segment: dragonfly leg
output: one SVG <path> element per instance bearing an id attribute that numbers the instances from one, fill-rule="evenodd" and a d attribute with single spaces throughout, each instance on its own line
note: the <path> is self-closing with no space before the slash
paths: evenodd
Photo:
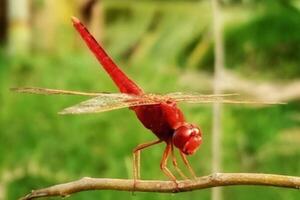
<path id="1" fill-rule="evenodd" d="M 164 151 L 163 156 L 161 160 L 160 167 L 164 174 L 170 178 L 175 184 L 176 186 L 177 191 L 178 189 L 178 185 L 176 177 L 173 175 L 171 171 L 167 168 L 167 164 L 168 158 L 172 148 L 172 146 L 171 142 L 167 142 L 167 145 Z"/>
<path id="2" fill-rule="evenodd" d="M 195 173 L 188 160 L 186 157 L 186 155 L 182 152 L 180 150 L 180 154 L 184 163 L 188 168 L 188 169 L 193 177 L 194 178 L 196 178 L 197 177 Z"/>
<path id="3" fill-rule="evenodd" d="M 181 170 L 178 166 L 175 154 L 174 155 L 174 150 L 173 143 L 171 143 L 171 150 L 172 162 L 174 167 L 180 176 L 184 179 L 188 179 L 188 178 Z"/>
<path id="4" fill-rule="evenodd" d="M 134 148 L 133 151 L 133 168 L 134 184 L 134 189 L 136 184 L 137 179 L 140 179 L 140 151 L 144 149 L 153 145 L 158 144 L 162 142 L 163 141 L 159 139 L 159 140 L 154 141 L 146 143 L 141 144 Z"/>

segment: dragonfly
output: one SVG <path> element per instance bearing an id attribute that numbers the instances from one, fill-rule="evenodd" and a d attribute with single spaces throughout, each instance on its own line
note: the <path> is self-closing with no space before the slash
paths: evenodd
<path id="1" fill-rule="evenodd" d="M 175 154 L 173 149 L 177 148 L 180 156 L 192 177 L 197 177 L 187 158 L 188 155 L 193 155 L 199 148 L 202 143 L 202 131 L 197 125 L 187 122 L 183 113 L 176 104 L 181 102 L 194 103 L 199 103 L 203 104 L 208 103 L 248 104 L 281 104 L 281 102 L 261 101 L 249 101 L 236 99 L 237 94 L 202 94 L 194 92 L 176 92 L 163 95 L 157 94 L 146 93 L 118 67 L 104 49 L 95 39 L 85 26 L 81 23 L 79 19 L 72 17 L 73 25 L 83 40 L 91 51 L 95 56 L 103 68 L 119 89 L 120 93 L 83 92 L 57 89 L 51 89 L 34 87 L 12 88 L 14 92 L 48 95 L 71 95 L 88 96 L 92 98 L 75 105 L 62 110 L 59 114 L 73 114 L 96 113 L 104 112 L 124 108 L 128 108 L 135 112 L 138 119 L 144 126 L 155 134 L 157 139 L 153 141 L 137 145 L 133 150 L 133 171 L 134 185 L 140 178 L 140 155 L 141 151 L 154 145 L 161 143 L 166 144 L 160 163 L 160 167 L 163 173 L 170 179 L 176 183 L 177 179 L 166 164 L 171 155 L 174 170 L 184 179 L 188 178 L 178 166 Z"/>

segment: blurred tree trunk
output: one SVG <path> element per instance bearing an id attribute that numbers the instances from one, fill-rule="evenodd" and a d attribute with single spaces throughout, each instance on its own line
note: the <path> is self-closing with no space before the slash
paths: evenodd
<path id="1" fill-rule="evenodd" d="M 102 41 L 103 37 L 104 25 L 104 14 L 103 1 L 99 0 L 98 0 L 96 4 L 94 6 L 92 10 L 92 18 L 90 22 L 90 26 L 91 30 L 95 36 L 98 41 Z"/>
<path id="2" fill-rule="evenodd" d="M 10 0 L 9 2 L 8 0 L 9 14 L 9 50 L 14 54 L 21 54 L 19 55 L 27 54 L 30 50 L 30 44 L 31 36 L 29 19 L 30 15 L 30 0 Z"/>
<path id="3" fill-rule="evenodd" d="M 40 32 L 41 34 L 42 30 L 39 30 L 39 27 L 41 19 L 43 19 L 43 16 L 41 16 L 42 8 L 43 7 L 36 3 L 32 3 L 31 6 L 31 14 L 30 21 L 32 29 L 32 38 L 35 38 L 33 39 L 31 44 L 33 52 L 37 52 L 41 49 L 42 45 L 41 46 L 42 42 L 40 41 L 44 40 L 40 37 Z M 40 31 L 37 31 L 38 30 Z"/>
<path id="4" fill-rule="evenodd" d="M 0 0 L 0 45 L 2 45 L 6 43 L 7 39 L 7 28 L 8 30 L 7 10 L 8 6 L 7 5 L 7 0 Z"/>
<path id="5" fill-rule="evenodd" d="M 43 50 L 50 52 L 57 53 L 57 51 L 70 51 L 70 48 L 73 48 L 73 41 L 71 37 L 66 32 L 66 30 L 73 30 L 71 22 L 71 16 L 76 14 L 76 7 L 78 2 L 74 1 L 64 0 L 60 0 L 59 3 L 55 1 L 51 0 L 45 0 L 41 1 L 34 1 L 37 3 L 32 4 L 31 15 L 31 22 L 34 36 L 33 37 L 34 39 L 32 43 L 33 45 L 33 49 L 38 51 Z"/>
<path id="6" fill-rule="evenodd" d="M 38 23 L 39 23 L 40 29 L 43 33 L 44 34 L 40 36 L 43 38 L 43 42 L 42 40 L 41 43 L 43 46 L 43 48 L 49 51 L 52 51 L 56 49 L 54 48 L 57 48 L 56 34 L 55 30 L 56 20 L 59 14 L 56 5 L 56 1 L 50 0 L 45 0 L 44 2 L 44 6 L 42 16 Z M 56 12 L 57 12 L 54 17 L 53 14 Z"/>
<path id="7" fill-rule="evenodd" d="M 103 24 L 104 18 L 103 5 L 103 1 L 101 0 L 80 0 L 79 5 L 79 9 L 82 20 L 90 30 L 95 37 L 98 41 L 101 41 L 103 34 L 103 28 L 104 22 Z"/>
<path id="8" fill-rule="evenodd" d="M 214 44 L 214 54 L 215 58 L 214 67 L 214 94 L 218 94 L 222 93 L 221 86 L 220 82 L 222 79 L 221 75 L 224 68 L 224 59 L 223 36 L 223 32 L 220 7 L 218 0 L 212 0 L 213 20 Z M 221 118 L 222 108 L 220 103 L 214 103 L 213 108 L 213 122 L 212 145 L 212 163 L 213 173 L 220 172 L 221 168 L 222 154 L 221 156 L 222 149 L 221 144 L 222 146 L 222 131 Z M 221 188 L 217 187 L 212 189 L 212 200 L 222 200 Z"/>
<path id="9" fill-rule="evenodd" d="M 79 10 L 80 8 L 80 14 L 83 22 L 87 24 L 89 24 L 92 18 L 92 12 L 93 8 L 97 2 L 97 0 L 81 0 L 80 3 Z"/>

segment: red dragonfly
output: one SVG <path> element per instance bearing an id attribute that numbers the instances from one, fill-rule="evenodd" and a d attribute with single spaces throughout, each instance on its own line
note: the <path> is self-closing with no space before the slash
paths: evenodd
<path id="1" fill-rule="evenodd" d="M 120 69 L 97 42 L 82 23 L 77 18 L 73 17 L 72 21 L 75 28 L 79 33 L 89 48 L 93 53 L 119 89 L 121 93 L 92 93 L 40 88 L 12 88 L 17 92 L 39 94 L 49 95 L 56 94 L 92 96 L 93 98 L 63 110 L 59 114 L 72 114 L 95 113 L 128 107 L 135 112 L 137 117 L 144 126 L 152 131 L 156 135 L 158 139 L 154 141 L 138 145 L 133 151 L 133 165 L 134 185 L 137 179 L 140 179 L 140 151 L 153 145 L 165 142 L 166 146 L 161 160 L 160 167 L 164 174 L 176 183 L 176 178 L 167 166 L 167 160 L 171 154 L 173 164 L 175 169 L 182 178 L 187 178 L 179 168 L 178 169 L 176 158 L 174 154 L 174 146 L 178 149 L 182 159 L 193 177 L 197 177 L 185 155 L 193 155 L 202 143 L 202 133 L 198 126 L 191 123 L 186 122 L 185 118 L 182 112 L 177 106 L 177 102 L 200 103 L 211 103 L 216 102 L 220 103 L 243 104 L 276 104 L 280 102 L 266 102 L 248 101 L 229 99 L 233 94 L 208 95 L 204 95 L 196 93 L 185 93 L 181 92 L 171 93 L 165 95 L 151 94 L 146 93 Z"/>

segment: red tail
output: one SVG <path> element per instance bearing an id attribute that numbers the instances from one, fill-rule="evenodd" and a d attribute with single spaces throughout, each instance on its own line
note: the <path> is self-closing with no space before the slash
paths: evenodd
<path id="1" fill-rule="evenodd" d="M 79 32 L 82 38 L 86 43 L 89 48 L 94 54 L 103 67 L 113 80 L 118 87 L 121 92 L 124 93 L 139 94 L 143 93 L 142 89 L 137 86 L 132 80 L 127 77 L 108 55 L 105 51 L 98 43 L 85 27 L 77 18 L 73 17 L 72 16 L 72 21 L 74 26 L 78 32 Z"/>

